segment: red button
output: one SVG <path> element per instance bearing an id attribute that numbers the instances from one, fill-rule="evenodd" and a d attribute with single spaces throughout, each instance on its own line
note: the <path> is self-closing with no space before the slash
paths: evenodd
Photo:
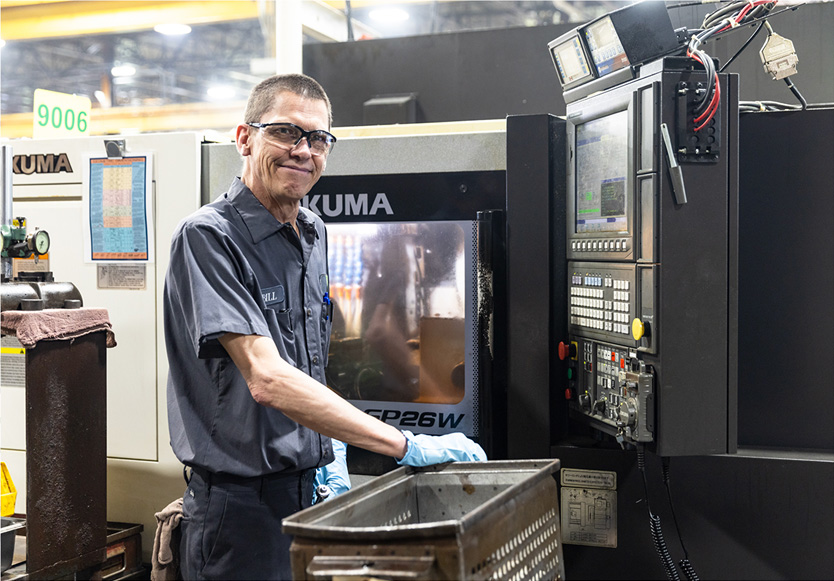
<path id="1" fill-rule="evenodd" d="M 565 396 L 566 400 L 570 400 L 572 396 L 572 394 L 570 388 L 566 388 L 568 389 L 565 389 Z"/>

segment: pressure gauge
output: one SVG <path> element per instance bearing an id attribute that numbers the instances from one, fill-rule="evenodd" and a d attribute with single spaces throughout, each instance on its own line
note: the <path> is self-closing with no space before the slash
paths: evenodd
<path id="1" fill-rule="evenodd" d="M 48 232 L 41 230 L 37 230 L 32 234 L 31 247 L 34 253 L 39 256 L 45 254 L 49 251 L 50 243 L 50 238 Z"/>

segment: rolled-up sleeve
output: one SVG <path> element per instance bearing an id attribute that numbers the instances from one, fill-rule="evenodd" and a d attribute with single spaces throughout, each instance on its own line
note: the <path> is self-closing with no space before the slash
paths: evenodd
<path id="1" fill-rule="evenodd" d="M 166 284 L 170 295 L 177 300 L 169 302 L 180 310 L 180 323 L 198 357 L 209 358 L 225 355 L 225 351 L 216 339 L 226 333 L 270 336 L 270 331 L 263 314 L 263 308 L 257 301 L 258 286 L 253 272 L 247 266 L 247 259 L 228 235 L 206 224 L 185 223 L 172 241 L 171 258 Z"/>

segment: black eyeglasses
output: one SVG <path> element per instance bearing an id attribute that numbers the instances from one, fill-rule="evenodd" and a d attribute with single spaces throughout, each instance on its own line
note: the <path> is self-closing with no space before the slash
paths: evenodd
<path id="1" fill-rule="evenodd" d="M 294 148 L 302 139 L 306 138 L 311 154 L 318 156 L 328 156 L 336 141 L 336 137 L 328 132 L 323 130 L 305 131 L 300 127 L 291 123 L 265 123 L 249 122 L 248 125 L 262 130 L 267 140 L 290 149 Z"/>

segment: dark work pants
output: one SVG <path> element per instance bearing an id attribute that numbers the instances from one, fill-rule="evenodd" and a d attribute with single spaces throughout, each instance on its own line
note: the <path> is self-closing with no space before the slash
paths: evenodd
<path id="1" fill-rule="evenodd" d="M 284 580 L 292 578 L 289 556 L 291 537 L 281 532 L 282 519 L 312 504 L 314 470 L 288 475 L 276 475 L 247 479 L 220 475 L 194 470 L 183 498 L 183 517 L 180 524 L 182 539 L 180 547 L 181 571 L 183 579 L 262 580 L 271 579 Z"/>

